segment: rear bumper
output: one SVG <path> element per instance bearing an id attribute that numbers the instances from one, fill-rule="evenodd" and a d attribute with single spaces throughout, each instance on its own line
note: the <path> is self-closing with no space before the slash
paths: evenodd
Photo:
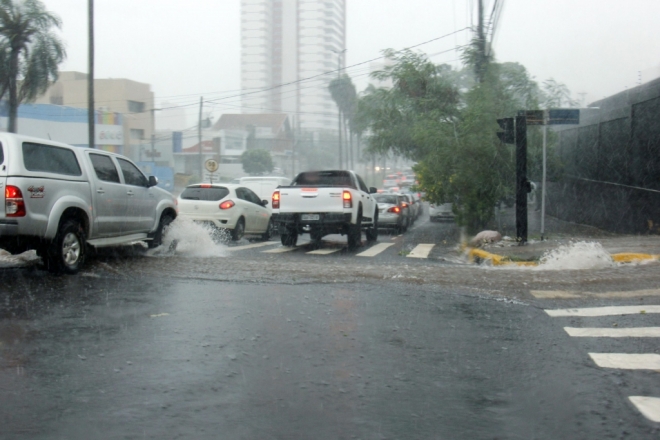
<path id="1" fill-rule="evenodd" d="M 294 230 L 300 233 L 304 233 L 303 228 L 319 231 L 323 231 L 323 233 L 343 233 L 345 228 L 351 223 L 351 213 L 313 213 L 319 215 L 319 220 L 301 220 L 301 214 L 297 213 L 286 214 L 272 214 L 272 220 L 278 227 L 280 233 L 286 233 L 286 230 Z"/>
<path id="2" fill-rule="evenodd" d="M 10 237 L 14 237 L 18 235 L 19 226 L 17 220 L 7 219 L 0 219 L 0 238 Z"/>

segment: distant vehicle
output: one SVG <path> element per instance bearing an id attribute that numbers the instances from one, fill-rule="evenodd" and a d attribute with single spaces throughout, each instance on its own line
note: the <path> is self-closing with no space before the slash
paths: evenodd
<path id="1" fill-rule="evenodd" d="M 453 203 L 447 203 L 437 204 L 431 203 L 429 206 L 429 210 L 430 220 L 433 222 L 443 220 L 452 220 L 456 217 L 453 212 Z"/>
<path id="2" fill-rule="evenodd" d="M 269 240 L 273 232 L 273 224 L 270 210 L 266 207 L 269 201 L 260 199 L 252 190 L 239 184 L 196 184 L 187 186 L 178 199 L 179 216 L 201 223 L 209 225 L 217 230 L 227 230 L 231 235 L 232 240 L 239 240 L 245 235 L 258 235 L 264 240 Z"/>
<path id="3" fill-rule="evenodd" d="M 381 229 L 393 229 L 399 233 L 405 232 L 410 224 L 410 210 L 406 205 L 406 200 L 404 196 L 399 194 L 376 194 L 375 198 L 377 202 L 379 211 L 378 226 Z"/>
<path id="4" fill-rule="evenodd" d="M 396 175 L 387 175 L 383 181 L 383 187 L 386 189 L 398 186 L 399 181 Z"/>
<path id="5" fill-rule="evenodd" d="M 274 191 L 280 186 L 286 186 L 291 183 L 291 179 L 289 178 L 277 176 L 251 176 L 249 177 L 243 177 L 233 180 L 232 182 L 239 184 L 252 190 L 262 200 L 270 200 Z M 271 209 L 270 204 L 268 209 Z"/>

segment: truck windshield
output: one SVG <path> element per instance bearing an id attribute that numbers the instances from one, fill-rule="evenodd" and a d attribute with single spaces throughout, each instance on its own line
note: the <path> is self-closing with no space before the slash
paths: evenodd
<path id="1" fill-rule="evenodd" d="M 306 172 L 299 174 L 292 184 L 294 186 L 319 186 L 342 187 L 348 187 L 355 188 L 349 173 L 345 171 L 316 171 L 314 172 Z"/>

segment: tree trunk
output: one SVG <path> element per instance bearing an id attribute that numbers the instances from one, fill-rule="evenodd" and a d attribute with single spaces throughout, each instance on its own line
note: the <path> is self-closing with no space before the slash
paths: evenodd
<path id="1" fill-rule="evenodd" d="M 8 124 L 7 131 L 11 133 L 16 133 L 17 127 L 17 111 L 19 103 L 18 102 L 17 80 L 18 72 L 18 59 L 19 53 L 18 49 L 12 49 L 10 56 L 9 75 L 8 81 L 9 83 L 9 95 Z"/>

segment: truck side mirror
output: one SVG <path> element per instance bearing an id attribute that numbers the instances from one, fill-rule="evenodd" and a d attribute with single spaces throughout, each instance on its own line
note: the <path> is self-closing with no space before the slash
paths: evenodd
<path id="1" fill-rule="evenodd" d="M 149 176 L 148 181 L 148 187 L 152 187 L 157 185 L 158 184 L 158 180 L 157 177 L 153 176 Z"/>
<path id="2" fill-rule="evenodd" d="M 376 193 L 378 192 L 377 188 L 373 187 L 370 187 L 369 189 L 369 193 L 372 194 Z"/>

